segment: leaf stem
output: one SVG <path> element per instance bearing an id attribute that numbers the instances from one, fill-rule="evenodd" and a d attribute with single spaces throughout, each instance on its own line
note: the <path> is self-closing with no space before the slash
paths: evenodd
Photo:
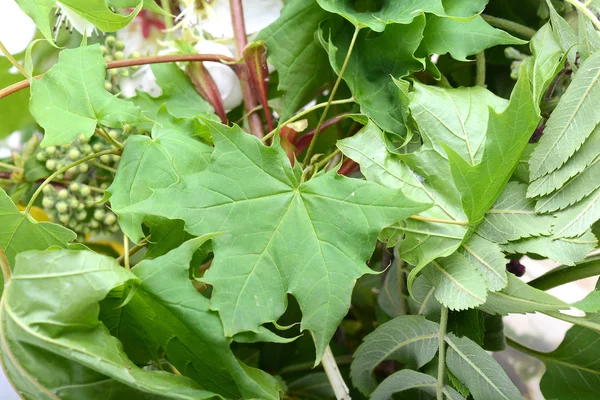
<path id="1" fill-rule="evenodd" d="M 436 396 L 437 400 L 444 400 L 443 388 L 444 386 L 445 362 L 445 340 L 447 328 L 448 318 L 448 307 L 442 307 L 441 310 L 440 322 L 439 341 L 438 366 L 438 370 L 436 390 Z"/>
<path id="2" fill-rule="evenodd" d="M 148 236 L 144 238 L 138 243 L 128 251 L 128 258 L 134 255 L 138 252 L 143 248 L 149 244 L 149 240 L 151 236 L 152 235 L 148 235 Z M 122 265 L 125 261 L 125 251 L 124 254 L 120 256 L 117 258 L 117 262 Z"/>
<path id="3" fill-rule="evenodd" d="M 337 400 L 351 400 L 349 390 L 342 377 L 337 364 L 334 356 L 329 345 L 328 345 L 326 349 L 322 360 L 322 364 L 326 374 L 332 387 L 335 394 Z"/>
<path id="4" fill-rule="evenodd" d="M 585 262 L 572 266 L 560 266 L 533 280 L 527 283 L 533 287 L 542 290 L 548 290 L 567 283 L 595 276 L 600 275 L 600 257 L 596 256 Z"/>
<path id="5" fill-rule="evenodd" d="M 123 246 L 124 250 L 123 254 L 124 260 L 124 265 L 125 269 L 129 270 L 131 269 L 130 262 L 129 238 L 124 233 L 123 238 Z"/>
<path id="6" fill-rule="evenodd" d="M 325 166 L 335 157 L 342 152 L 338 149 L 336 149 L 330 154 L 322 160 L 317 163 L 316 165 L 316 169 L 317 171 L 324 167 Z"/>
<path id="7" fill-rule="evenodd" d="M 23 169 L 11 164 L 0 162 L 0 168 L 1 168 L 17 172 L 22 172 L 23 170 Z"/>
<path id="8" fill-rule="evenodd" d="M 600 21 L 589 8 L 586 7 L 586 5 L 577 0 L 565 0 L 569 3 L 573 5 L 576 9 L 582 13 L 588 18 L 589 18 L 596 28 L 598 30 L 600 30 Z"/>
<path id="9" fill-rule="evenodd" d="M 161 63 L 178 62 L 192 62 L 203 61 L 220 62 L 233 68 L 235 67 L 236 59 L 234 58 L 218 54 L 173 54 L 171 55 L 164 55 L 144 57 L 134 58 L 112 61 L 107 63 L 107 69 L 111 69 L 128 67 L 140 65 L 145 65 Z M 30 86 L 30 80 L 28 79 L 16 83 L 0 90 L 0 99 L 19 91 L 25 89 Z M 32 78 L 39 79 L 45 74 L 41 74 Z"/>
<path id="10" fill-rule="evenodd" d="M 517 34 L 522 37 L 527 39 L 531 39 L 535 35 L 537 31 L 524 25 L 505 19 L 496 17 L 489 15 L 485 14 L 481 14 L 481 17 L 492 26 L 510 31 Z"/>
<path id="11" fill-rule="evenodd" d="M 536 358 L 542 360 L 546 358 L 544 354 L 535 350 L 525 346 L 515 341 L 508 337 L 506 337 L 506 343 L 511 347 L 519 351 L 528 355 Z"/>
<path id="12" fill-rule="evenodd" d="M 59 175 L 65 172 L 69 169 L 73 167 L 88 161 L 104 155 L 117 154 L 121 151 L 117 149 L 109 149 L 97 153 L 91 154 L 61 168 L 56 171 L 47 178 L 44 181 L 33 194 L 24 211 L 25 214 L 29 214 L 30 211 L 35 201 L 45 186 L 49 184 L 52 181 Z"/>
<path id="13" fill-rule="evenodd" d="M 330 102 L 323 102 L 325 103 L 320 103 L 306 109 L 290 118 L 282 123 L 278 124 L 278 127 L 273 130 L 266 135 L 262 140 L 264 143 L 283 127 L 296 121 L 300 119 L 304 116 L 316 110 L 327 106 Z M 351 103 L 355 101 L 353 97 L 345 99 L 333 101 L 329 105 L 335 105 Z"/>
<path id="14" fill-rule="evenodd" d="M 330 94 L 329 98 L 318 123 L 314 134 L 309 146 L 307 150 L 302 164 L 306 166 L 309 161 L 310 161 L 313 150 L 320 132 L 321 127 L 327 115 L 329 109 L 334 98 L 338 88 L 342 80 L 345 71 L 349 63 L 353 49 L 357 39 L 359 33 L 361 29 L 360 27 L 356 27 L 352 38 L 344 61 L 339 73 L 338 77 Z"/>
<path id="15" fill-rule="evenodd" d="M 103 128 L 96 128 L 96 130 L 95 130 L 98 135 L 102 137 L 114 146 L 119 149 L 123 149 L 124 145 L 115 139 L 110 136 Z"/>
<path id="16" fill-rule="evenodd" d="M 24 68 L 14 57 L 3 44 L 0 40 L 0 50 L 7 58 L 11 63 L 26 79 L 30 78 L 28 74 Z"/>
<path id="17" fill-rule="evenodd" d="M 115 169 L 98 162 L 92 161 L 91 164 L 98 168 L 103 169 L 113 174 L 116 174 L 117 170 Z"/>
<path id="18" fill-rule="evenodd" d="M 9 264 L 5 254 L 2 248 L 0 246 L 0 268 L 3 276 L 4 286 L 5 288 L 6 286 L 10 280 L 11 276 L 11 272 Z"/>
<path id="19" fill-rule="evenodd" d="M 551 317 L 567 322 L 580 326 L 600 332 L 600 326 L 599 324 L 589 320 L 584 317 L 576 317 L 558 312 L 549 312 L 542 312 Z"/>
<path id="20" fill-rule="evenodd" d="M 453 225 L 469 226 L 469 222 L 463 221 L 450 220 L 433 218 L 426 217 L 418 215 L 414 215 L 409 217 L 409 219 L 417 220 L 427 222 L 446 224 Z"/>
<path id="21" fill-rule="evenodd" d="M 486 75 L 486 62 L 485 53 L 486 52 L 482 51 L 476 55 L 476 85 L 478 86 L 485 87 Z"/>

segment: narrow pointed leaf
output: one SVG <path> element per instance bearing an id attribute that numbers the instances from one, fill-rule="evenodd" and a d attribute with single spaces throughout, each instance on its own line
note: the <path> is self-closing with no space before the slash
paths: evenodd
<path id="1" fill-rule="evenodd" d="M 437 387 L 437 379 L 429 375 L 420 372 L 409 370 L 401 370 L 391 375 L 384 380 L 371 395 L 370 400 L 386 400 L 392 398 L 393 394 L 411 390 L 422 391 L 430 395 L 435 396 Z M 454 388 L 444 385 L 442 389 L 445 398 L 452 400 L 465 400 Z"/>
<path id="2" fill-rule="evenodd" d="M 559 212 L 557 216 L 554 228 L 554 237 L 559 238 L 570 238 L 582 235 L 600 218 L 600 186 L 594 191 L 584 198 L 578 203 L 570 207 Z"/>

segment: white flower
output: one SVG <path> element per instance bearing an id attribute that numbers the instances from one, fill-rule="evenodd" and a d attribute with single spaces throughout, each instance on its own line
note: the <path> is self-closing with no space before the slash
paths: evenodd
<path id="1" fill-rule="evenodd" d="M 186 5 L 178 18 L 182 19 L 190 25 L 197 27 L 199 32 L 206 32 L 215 39 L 219 39 L 232 38 L 234 35 L 231 21 L 230 6 L 229 0 L 214 0 L 209 2 L 205 0 L 183 0 Z M 278 18 L 283 4 L 283 0 L 243 0 L 242 2 L 246 31 L 248 35 L 255 33 L 266 27 Z"/>
<path id="2" fill-rule="evenodd" d="M 0 0 L 0 39 L 9 52 L 14 55 L 23 52 L 34 37 L 37 28 L 33 21 L 22 11 L 14 0 Z M 4 55 L 0 51 L 0 56 Z"/>
<path id="3" fill-rule="evenodd" d="M 218 62 L 205 62 L 204 64 L 217 86 L 223 101 L 224 108 L 229 111 L 241 104 L 243 97 L 240 81 L 234 71 L 228 66 Z M 232 57 L 234 56 L 227 47 L 218 43 L 207 41 L 199 41 L 195 47 L 200 54 L 219 54 Z"/>
<path id="4" fill-rule="evenodd" d="M 83 35 L 90 37 L 96 31 L 96 27 L 90 22 L 85 19 L 78 14 L 67 6 L 58 1 L 55 3 L 59 10 L 60 15 L 58 17 L 56 24 L 56 37 L 58 34 L 59 29 L 63 22 L 65 23 L 67 27 L 73 28 Z"/>

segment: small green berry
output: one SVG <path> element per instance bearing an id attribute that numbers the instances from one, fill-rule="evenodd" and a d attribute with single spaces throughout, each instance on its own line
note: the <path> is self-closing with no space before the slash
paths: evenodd
<path id="1" fill-rule="evenodd" d="M 91 191 L 89 187 L 90 186 L 85 185 L 81 185 L 80 189 L 79 190 L 82 197 L 86 197 L 90 195 Z"/>
<path id="2" fill-rule="evenodd" d="M 60 173 L 62 174 L 59 174 L 55 177 L 60 180 L 64 179 L 64 173 Z"/>
<path id="3" fill-rule="evenodd" d="M 58 193 L 58 198 L 62 200 L 64 200 L 68 198 L 69 197 L 69 193 L 67 189 L 60 189 Z"/>
<path id="4" fill-rule="evenodd" d="M 81 188 L 81 185 L 77 182 L 72 182 L 69 186 L 69 190 L 74 193 L 78 193 Z"/>
<path id="5" fill-rule="evenodd" d="M 79 159 L 81 155 L 80 151 L 77 148 L 73 148 L 69 150 L 68 154 L 68 158 L 73 161 L 77 160 Z"/>
<path id="6" fill-rule="evenodd" d="M 105 45 L 101 45 L 100 48 L 103 56 L 104 55 L 106 54 L 108 50 L 106 46 Z"/>
<path id="7" fill-rule="evenodd" d="M 86 144 L 88 143 L 90 139 L 83 134 L 81 134 L 78 136 L 78 140 L 80 144 Z"/>
<path id="8" fill-rule="evenodd" d="M 101 184 L 100 187 L 102 189 L 107 189 L 109 186 L 109 184 L 105 182 Z"/>
<path id="9" fill-rule="evenodd" d="M 115 36 L 111 35 L 110 35 L 106 37 L 105 41 L 105 45 L 110 48 L 111 48 L 116 45 L 116 40 Z"/>
<path id="10" fill-rule="evenodd" d="M 54 190 L 53 186 L 49 185 L 47 185 L 42 189 L 42 193 L 47 196 L 51 194 Z"/>
<path id="11" fill-rule="evenodd" d="M 88 155 L 92 153 L 92 147 L 88 144 L 83 144 L 81 147 L 81 151 L 86 155 Z"/>
<path id="12" fill-rule="evenodd" d="M 49 156 L 53 156 L 56 155 L 57 151 L 57 148 L 54 146 L 50 146 L 46 148 L 46 152 Z"/>
<path id="13" fill-rule="evenodd" d="M 65 172 L 69 175 L 72 176 L 78 173 L 78 169 L 77 166 L 75 166 L 70 168 Z"/>
<path id="14" fill-rule="evenodd" d="M 57 161 L 53 159 L 50 159 L 46 161 L 45 165 L 48 170 L 52 171 L 56 169 L 57 169 Z"/>
<path id="15" fill-rule="evenodd" d="M 81 173 L 85 173 L 88 172 L 89 168 L 89 165 L 85 163 L 78 165 L 79 170 Z"/>
<path id="16" fill-rule="evenodd" d="M 92 147 L 94 152 L 99 152 L 103 150 L 104 149 L 104 145 L 100 143 L 95 143 Z"/>
<path id="17" fill-rule="evenodd" d="M 108 135 L 113 139 L 117 139 L 119 137 L 119 133 L 118 131 L 113 129 L 108 131 Z"/>
<path id="18" fill-rule="evenodd" d="M 69 221 L 69 215 L 63 214 L 59 216 L 59 221 L 64 224 L 66 225 Z"/>
<path id="19" fill-rule="evenodd" d="M 82 221 L 86 219 L 87 217 L 87 213 L 84 209 L 83 211 L 78 212 L 76 218 L 78 219 L 76 220 Z"/>
<path id="20" fill-rule="evenodd" d="M 45 162 L 47 159 L 47 154 L 43 152 L 38 152 L 36 155 L 36 159 L 41 162 Z"/>
<path id="21" fill-rule="evenodd" d="M 120 228 L 119 229 L 119 225 L 115 224 L 115 225 L 110 226 L 109 231 L 113 233 L 114 233 L 118 232 Z"/>
<path id="22" fill-rule="evenodd" d="M 59 169 L 61 169 L 65 167 L 65 163 L 62 161 L 58 161 L 56 164 L 56 168 Z"/>
<path id="23" fill-rule="evenodd" d="M 94 219 L 89 222 L 89 226 L 95 229 L 99 228 L 100 226 L 100 222 Z"/>
<path id="24" fill-rule="evenodd" d="M 81 210 L 85 209 L 85 204 L 82 202 L 80 202 L 77 207 L 77 211 L 81 211 Z"/>
<path id="25" fill-rule="evenodd" d="M 95 210 L 94 215 L 93 215 L 95 219 L 99 221 L 103 220 L 106 214 L 104 210 L 100 209 L 96 209 L 98 210 Z"/>
<path id="26" fill-rule="evenodd" d="M 123 127 L 123 132 L 126 133 L 131 133 L 133 130 L 133 126 L 129 124 L 125 124 Z"/>
<path id="27" fill-rule="evenodd" d="M 104 84 L 104 89 L 107 91 L 111 91 L 113 87 L 113 85 L 111 83 L 106 81 Z"/>
<path id="28" fill-rule="evenodd" d="M 141 54 L 137 51 L 135 51 L 131 53 L 129 57 L 132 58 L 140 58 L 141 56 Z"/>
<path id="29" fill-rule="evenodd" d="M 125 44 L 124 42 L 119 40 L 115 44 L 116 49 L 119 52 L 125 49 Z"/>
<path id="30" fill-rule="evenodd" d="M 109 72 L 108 73 L 110 77 L 114 77 L 118 75 L 118 69 L 111 69 L 107 71 Z"/>
<path id="31" fill-rule="evenodd" d="M 104 60 L 107 64 L 108 63 L 114 60 L 114 59 L 111 55 L 108 55 L 104 56 Z"/>
<path id="32" fill-rule="evenodd" d="M 114 163 L 118 162 L 120 160 L 120 156 L 115 154 L 110 156 L 112 157 L 111 158 Z"/>
<path id="33" fill-rule="evenodd" d="M 119 72 L 122 77 L 129 77 L 130 75 L 129 70 L 127 69 L 121 69 L 120 72 Z"/>
<path id="34" fill-rule="evenodd" d="M 114 213 L 108 213 L 104 219 L 104 223 L 109 226 L 114 224 L 116 222 L 117 218 Z"/>
<path id="35" fill-rule="evenodd" d="M 78 199 L 74 197 L 73 197 L 69 199 L 68 202 L 69 207 L 74 210 L 78 208 L 79 204 L 80 204 Z"/>
<path id="36" fill-rule="evenodd" d="M 68 206 L 65 201 L 61 201 L 57 203 L 56 204 L 56 208 L 59 213 L 66 213 L 68 210 Z"/>
<path id="37" fill-rule="evenodd" d="M 95 203 L 99 203 L 103 200 L 103 196 L 99 195 L 97 196 L 95 196 L 94 199 L 93 199 Z"/>
<path id="38" fill-rule="evenodd" d="M 122 51 L 119 51 L 115 52 L 114 56 L 116 60 L 121 60 L 125 59 L 125 55 Z"/>
<path id="39" fill-rule="evenodd" d="M 42 204 L 45 209 L 49 209 L 53 207 L 54 206 L 54 202 L 51 198 L 47 197 L 44 197 L 42 201 Z"/>
<path id="40" fill-rule="evenodd" d="M 101 156 L 100 157 L 100 161 L 105 164 L 106 164 L 110 163 L 111 159 L 110 155 L 106 154 Z"/>

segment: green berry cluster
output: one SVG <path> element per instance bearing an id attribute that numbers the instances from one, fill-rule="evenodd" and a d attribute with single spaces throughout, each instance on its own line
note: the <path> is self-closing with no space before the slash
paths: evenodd
<path id="1" fill-rule="evenodd" d="M 78 236 L 95 235 L 103 233 L 116 233 L 119 229 L 116 215 L 107 208 L 104 204 L 100 204 L 103 198 L 101 194 L 93 195 L 92 190 L 88 185 L 77 182 L 71 182 L 67 187 L 55 187 L 51 185 L 44 186 L 42 205 L 46 213 L 53 221 L 57 221 L 76 232 Z M 101 186 L 108 186 L 106 183 Z"/>
<path id="2" fill-rule="evenodd" d="M 125 49 L 125 42 L 116 40 L 115 36 L 111 35 L 106 37 L 105 44 L 100 47 L 106 63 L 117 60 L 122 60 L 126 58 L 124 51 Z M 107 71 L 107 77 L 105 83 L 105 89 L 111 93 L 116 94 L 120 92 L 119 77 L 128 77 L 139 68 L 139 65 L 127 68 L 111 69 Z M 139 52 L 132 52 L 128 58 L 139 58 L 140 56 Z"/>

